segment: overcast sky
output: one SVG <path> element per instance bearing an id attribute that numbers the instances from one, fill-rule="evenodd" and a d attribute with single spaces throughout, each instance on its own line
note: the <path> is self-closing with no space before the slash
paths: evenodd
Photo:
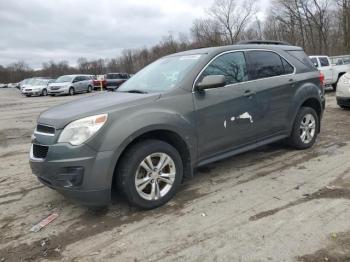
<path id="1" fill-rule="evenodd" d="M 179 32 L 188 33 L 194 19 L 205 16 L 205 12 L 212 4 L 214 0 L 83 0 L 0 0 L 0 64 L 4 66 L 22 59 L 34 68 L 40 68 L 43 62 L 51 60 L 58 61 L 65 60 L 74 65 L 78 57 L 85 57 L 89 59 L 100 58 L 110 58 L 118 56 L 123 49 L 148 47 L 160 41 L 162 37 L 171 33 L 177 36 Z M 265 12 L 267 0 L 259 0 L 261 3 L 259 7 L 260 12 Z"/>

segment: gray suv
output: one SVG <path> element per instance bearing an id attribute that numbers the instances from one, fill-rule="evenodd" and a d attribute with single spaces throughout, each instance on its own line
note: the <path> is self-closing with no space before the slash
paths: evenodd
<path id="1" fill-rule="evenodd" d="M 66 94 L 73 95 L 77 93 L 81 93 L 85 92 L 89 93 L 92 91 L 93 87 L 93 80 L 91 75 L 65 75 L 57 78 L 53 83 L 49 84 L 48 89 L 48 94 L 53 96 L 54 95 Z"/>
<path id="2" fill-rule="evenodd" d="M 40 115 L 32 140 L 30 163 L 32 171 L 42 183 L 86 205 L 93 206 L 106 206 L 110 201 L 112 189 L 120 190 L 131 204 L 148 209 L 162 205 L 171 199 L 179 187 L 183 178 L 192 176 L 194 168 L 280 140 L 286 139 L 290 145 L 298 149 L 306 149 L 313 145 L 320 130 L 320 124 L 325 104 L 322 77 L 301 48 L 287 45 L 244 44 L 186 51 L 161 58 L 143 69 L 127 81 L 115 92 L 95 95 L 51 108 Z"/>

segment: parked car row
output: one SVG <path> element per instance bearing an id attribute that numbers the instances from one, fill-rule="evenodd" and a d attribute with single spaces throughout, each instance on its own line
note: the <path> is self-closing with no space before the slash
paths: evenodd
<path id="1" fill-rule="evenodd" d="M 18 83 L 10 83 L 4 84 L 6 83 L 0 83 L 0 88 L 13 88 L 18 86 Z"/>
<path id="2" fill-rule="evenodd" d="M 333 60 L 337 64 L 333 64 L 328 56 L 310 56 L 310 58 L 316 68 L 317 68 L 324 74 L 325 78 L 325 85 L 328 86 L 332 86 L 335 91 L 337 89 L 337 85 L 342 75 L 346 74 L 344 73 L 350 72 L 350 64 L 348 63 L 343 62 L 348 60 L 342 59 L 340 63 L 339 61 L 339 57 L 337 61 L 334 57 Z"/>
<path id="3" fill-rule="evenodd" d="M 77 93 L 89 93 L 93 91 L 93 89 L 97 89 L 101 88 L 105 90 L 114 91 L 119 88 L 119 86 L 129 79 L 132 75 L 125 73 L 109 73 L 104 75 L 102 79 L 97 79 L 97 77 L 93 75 L 84 74 L 66 75 L 61 76 L 56 79 L 53 79 L 45 77 L 37 77 L 25 79 L 17 84 L 8 84 L 5 86 L 5 84 L 0 84 L 0 87 L 17 87 L 23 95 L 28 96 L 44 96 L 49 95 L 53 96 L 66 94 L 67 95 L 73 95 Z"/>

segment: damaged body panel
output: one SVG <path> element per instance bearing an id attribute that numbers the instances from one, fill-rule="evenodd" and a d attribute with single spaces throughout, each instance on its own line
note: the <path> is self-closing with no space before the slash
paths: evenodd
<path id="1" fill-rule="evenodd" d="M 52 108 L 42 113 L 38 120 L 38 126 L 34 133 L 30 158 L 30 164 L 33 172 L 41 182 L 87 205 L 98 206 L 109 205 L 111 189 L 115 186 L 122 189 L 131 203 L 144 208 L 153 208 L 167 202 L 175 192 L 183 177 L 191 176 L 194 168 L 262 145 L 293 136 L 299 131 L 295 130 L 295 121 L 300 121 L 304 132 L 311 132 L 312 122 L 318 130 L 324 107 L 324 99 L 318 71 L 289 54 L 288 50 L 303 52 L 301 48 L 290 46 L 256 45 L 237 45 L 194 50 L 171 55 L 161 59 L 148 66 L 120 87 L 117 92 L 96 95 Z M 303 111 L 310 123 L 306 123 L 300 112 L 302 107 L 309 107 L 312 111 Z M 311 146 L 315 140 L 310 140 L 304 148 Z"/>

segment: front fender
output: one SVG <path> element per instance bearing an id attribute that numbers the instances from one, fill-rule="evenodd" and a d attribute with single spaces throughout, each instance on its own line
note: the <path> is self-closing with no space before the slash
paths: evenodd
<path id="1" fill-rule="evenodd" d="M 114 151 L 113 156 L 109 163 L 108 176 L 111 183 L 115 167 L 122 153 L 130 143 L 140 136 L 149 132 L 163 130 L 173 132 L 180 136 L 187 146 L 190 152 L 191 160 L 195 158 L 197 145 L 195 132 L 194 121 L 191 119 L 193 114 L 183 115 L 170 110 L 165 110 L 161 111 L 159 109 L 150 109 L 130 111 L 118 114 L 118 116 L 109 120 L 109 124 L 102 131 L 98 138 L 91 141 L 89 145 L 98 151 Z"/>

